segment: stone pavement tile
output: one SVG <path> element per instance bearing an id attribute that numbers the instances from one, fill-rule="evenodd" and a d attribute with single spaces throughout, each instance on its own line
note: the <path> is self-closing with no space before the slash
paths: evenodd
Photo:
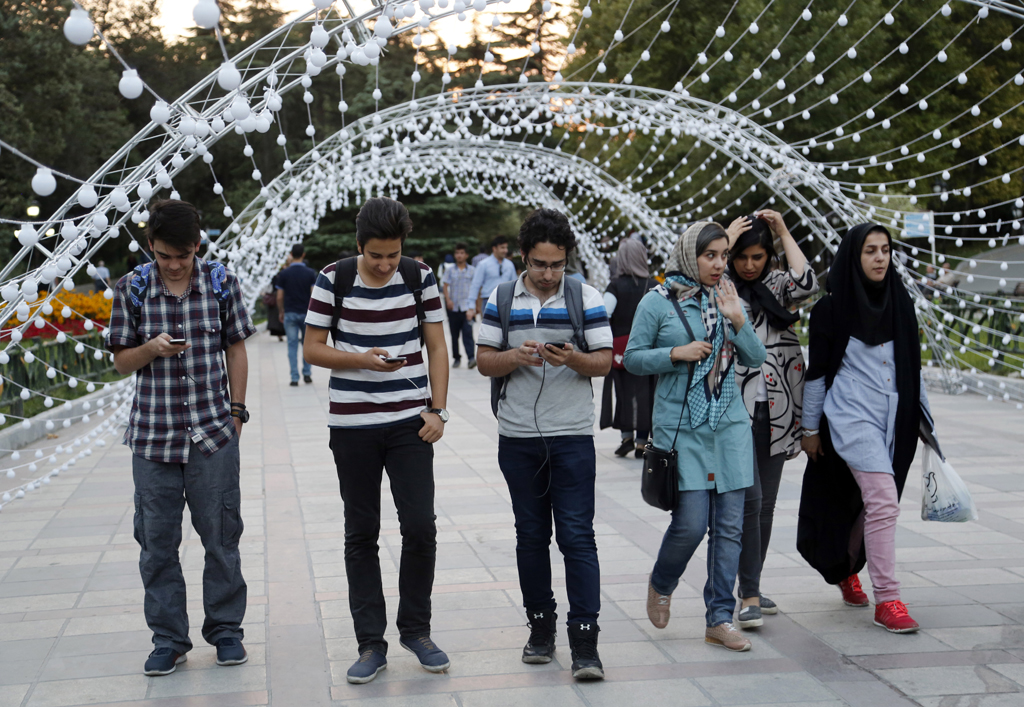
<path id="1" fill-rule="evenodd" d="M 5 587 L 14 584 L 32 583 L 67 579 L 71 580 L 89 577 L 93 571 L 93 565 L 88 564 L 80 565 L 66 565 L 35 567 L 27 567 L 23 569 L 16 567 L 8 571 L 4 578 Z"/>
<path id="2" fill-rule="evenodd" d="M 912 616 L 922 627 L 935 628 L 990 626 L 1015 623 L 1014 621 L 997 611 L 979 604 L 936 607 L 913 607 Z"/>
<path id="3" fill-rule="evenodd" d="M 78 705 L 104 703 L 114 701 L 139 700 L 145 698 L 149 687 L 150 679 L 140 673 L 134 675 L 41 682 L 36 685 L 25 707 L 62 707 L 66 705 Z"/>
<path id="4" fill-rule="evenodd" d="M 931 587 L 921 587 L 901 588 L 902 601 L 909 607 L 962 605 L 967 604 L 973 604 L 972 600 L 959 591 L 943 587 L 929 586 Z"/>
<path id="5" fill-rule="evenodd" d="M 1020 584 L 1022 580 L 1020 576 L 999 568 L 974 568 L 970 569 L 948 569 L 916 570 L 915 574 L 937 584 L 954 587 L 958 586 L 979 585 Z"/>
<path id="6" fill-rule="evenodd" d="M 83 592 L 77 607 L 82 608 L 90 608 L 116 606 L 141 606 L 144 599 L 144 591 L 141 585 L 136 589 L 123 589 L 92 591 Z"/>
<path id="7" fill-rule="evenodd" d="M 434 611 L 458 610 L 463 609 L 484 609 L 511 606 L 515 606 L 504 591 L 496 590 L 485 590 L 456 594 L 435 593 L 432 597 L 432 607 Z"/>
<path id="8" fill-rule="evenodd" d="M 571 686 L 527 687 L 510 688 L 499 690 L 462 691 L 457 694 L 462 707 L 520 707 L 524 705 L 558 705 L 558 707 L 585 707 L 585 703 Z"/>
<path id="9" fill-rule="evenodd" d="M 34 540 L 29 547 L 34 550 L 51 549 L 60 549 L 78 547 L 101 546 L 112 544 L 111 535 L 107 534 L 103 535 L 90 535 L 73 536 L 58 538 L 46 538 Z"/>
<path id="10" fill-rule="evenodd" d="M 914 701 L 922 707 L 956 707 L 1019 707 L 1024 703 L 1020 694 L 1004 693 L 1003 694 L 981 695 L 971 695 L 962 699 L 950 697 L 919 697 Z"/>
<path id="11" fill-rule="evenodd" d="M 983 604 L 1015 603 L 1021 601 L 1021 586 L 1022 582 L 1018 579 L 1017 585 L 1004 584 L 971 586 L 959 586 L 952 588 L 956 592 L 976 602 Z"/>
<path id="12" fill-rule="evenodd" d="M 927 633 L 958 650 L 988 650 L 1024 647 L 1024 626 L 1009 625 L 1004 626 L 950 628 L 944 629 L 925 629 Z"/>
<path id="13" fill-rule="evenodd" d="M 144 662 L 145 658 L 153 648 L 152 639 L 152 632 L 148 630 L 139 631 L 72 636 L 62 635 L 53 651 L 53 657 L 60 657 L 96 654 L 104 654 L 128 651 L 134 651 L 141 656 L 140 661 Z"/>
<path id="14" fill-rule="evenodd" d="M 989 607 L 1017 623 L 1024 623 L 1024 604 L 1017 603 L 1015 604 L 993 604 Z"/>
<path id="15" fill-rule="evenodd" d="M 1012 663 L 1008 664 L 989 664 L 988 667 L 1007 677 L 1015 682 L 1024 690 L 1024 664 L 1020 663 Z"/>
<path id="16" fill-rule="evenodd" d="M 582 682 L 577 684 L 577 688 L 591 707 L 621 707 L 625 705 L 662 705 L 666 707 L 701 707 L 714 704 L 690 679 L 664 679 L 662 680 L 607 682 Z"/>
<path id="17" fill-rule="evenodd" d="M 65 593 L 63 594 L 46 594 L 4 598 L 0 605 L 0 614 L 19 613 L 37 611 L 43 611 L 73 608 L 80 594 L 75 593 Z"/>
<path id="18" fill-rule="evenodd" d="M 96 616 L 71 619 L 63 635 L 71 636 L 91 634 L 116 633 L 147 630 L 147 626 L 144 614 L 136 610 L 136 612 L 104 616 Z"/>
<path id="19" fill-rule="evenodd" d="M 673 661 L 655 645 L 649 641 L 626 642 L 616 643 L 603 642 L 599 641 L 598 649 L 602 662 L 606 668 L 626 668 L 638 666 L 649 666 L 669 664 Z M 564 649 L 556 650 L 555 658 L 557 663 L 565 670 L 570 670 L 572 662 L 570 649 L 566 643 Z"/>
<path id="20" fill-rule="evenodd" d="M 1024 559 L 1024 543 L 1016 544 L 975 545 L 963 546 L 962 551 L 980 559 Z"/>
<path id="21" fill-rule="evenodd" d="M 872 625 L 873 617 L 873 612 L 870 607 L 856 608 L 843 606 L 842 608 L 830 611 L 786 612 L 786 615 L 799 625 L 815 633 L 830 633 L 849 630 L 859 630 Z"/>
<path id="22" fill-rule="evenodd" d="M 45 661 L 45 656 L 28 659 L 17 659 L 5 661 L 0 672 L 0 692 L 6 691 L 6 684 L 9 683 L 13 684 L 22 683 L 26 680 L 33 679 L 37 676 Z"/>
<path id="23" fill-rule="evenodd" d="M 0 692 L 0 707 L 21 707 L 24 697 L 31 686 L 30 684 L 14 684 L 10 685 L 5 685 Z"/>
<path id="24" fill-rule="evenodd" d="M 55 638 L 65 623 L 65 619 L 51 619 L 47 620 L 12 622 L 4 623 L 0 635 L 0 642 Z"/>
<path id="25" fill-rule="evenodd" d="M 138 588 L 141 592 L 142 588 L 142 582 L 136 564 L 136 571 L 132 574 L 98 574 L 89 579 L 87 587 L 91 591 L 92 590 L 127 589 Z"/>
<path id="26" fill-rule="evenodd" d="M 334 705 L 351 705 L 355 707 L 458 707 L 458 703 L 452 694 L 429 694 L 425 695 L 408 695 L 365 698 L 335 702 Z"/>
<path id="27" fill-rule="evenodd" d="M 952 666 L 917 668 L 900 668 L 879 670 L 875 673 L 910 697 L 1018 692 L 1020 688 L 1011 680 L 984 665 L 975 666 Z"/>
<path id="28" fill-rule="evenodd" d="M 812 677 L 802 673 L 767 673 L 752 675 L 734 675 L 718 677 L 695 677 L 695 682 L 702 688 L 720 705 L 729 705 L 761 704 L 777 702 L 782 703 L 793 703 L 817 701 L 835 701 L 836 695 Z"/>
<path id="29" fill-rule="evenodd" d="M 563 670 L 562 666 L 556 661 L 546 664 L 527 664 L 522 662 L 522 647 L 497 650 L 485 650 L 469 652 L 448 652 L 452 666 L 448 672 L 453 678 L 474 676 L 501 675 L 516 673 L 526 673 L 545 672 Z M 560 645 L 556 648 L 556 655 L 563 653 L 568 654 L 568 644 Z M 521 640 L 524 645 L 528 632 Z M 601 646 L 602 659 L 605 651 Z"/>
<path id="30" fill-rule="evenodd" d="M 850 630 L 828 633 L 816 633 L 817 637 L 828 644 L 841 654 L 850 656 L 901 653 L 934 652 L 951 651 L 951 647 L 926 633 L 920 632 L 912 634 L 892 634 L 872 625 L 870 621 L 865 625 L 871 627 L 860 630 Z"/>
<path id="31" fill-rule="evenodd" d="M 154 679 L 151 684 L 148 697 L 155 698 L 253 691 L 267 689 L 266 666 L 246 664 L 236 666 L 217 666 L 217 670 L 177 670 L 172 679 Z"/>
<path id="32" fill-rule="evenodd" d="M 700 663 L 743 660 L 756 660 L 780 658 L 784 657 L 767 641 L 748 632 L 744 634 L 752 641 L 752 647 L 750 651 L 737 653 L 726 653 L 722 648 L 705 643 L 702 631 L 700 638 L 677 640 L 658 641 L 657 645 L 671 656 L 673 660 L 679 663 Z"/>

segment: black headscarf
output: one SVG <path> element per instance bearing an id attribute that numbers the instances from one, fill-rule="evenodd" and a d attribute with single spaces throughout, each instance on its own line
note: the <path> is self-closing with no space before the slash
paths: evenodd
<path id="1" fill-rule="evenodd" d="M 827 293 L 812 309 L 810 325 L 808 381 L 825 377 L 828 389 L 842 364 L 851 335 L 871 346 L 893 341 L 898 404 L 895 425 L 893 467 L 898 494 L 902 492 L 916 450 L 920 418 L 920 344 L 918 324 L 912 300 L 892 262 L 880 287 L 867 286 L 860 262 L 863 245 L 869 232 L 879 231 L 891 237 L 886 229 L 876 224 L 861 224 L 846 233 L 837 252 L 826 282 Z M 817 461 L 809 460 L 805 472 L 799 513 L 797 547 L 801 554 L 829 583 L 836 584 L 862 568 L 866 562 L 863 544 L 858 558 L 850 558 L 848 548 L 852 529 L 863 508 L 860 492 L 847 464 L 833 448 L 827 417 L 823 415 L 820 424 L 822 454 Z"/>
<path id="2" fill-rule="evenodd" d="M 740 235 L 730 249 L 731 254 L 740 254 L 749 247 L 759 245 L 765 248 L 768 258 L 757 280 L 749 281 L 740 277 L 731 258 L 728 266 L 731 279 L 736 286 L 738 295 L 751 306 L 752 320 L 757 319 L 764 310 L 767 323 L 774 329 L 784 331 L 800 319 L 799 314 L 791 312 L 781 305 L 776 297 L 763 282 L 769 271 L 775 255 L 771 232 L 767 225 L 759 219 L 752 219 L 752 228 Z"/>

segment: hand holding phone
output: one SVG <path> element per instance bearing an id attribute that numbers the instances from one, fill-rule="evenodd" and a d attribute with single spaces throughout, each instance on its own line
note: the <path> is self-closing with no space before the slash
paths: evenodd
<path id="1" fill-rule="evenodd" d="M 547 342 L 544 347 L 550 347 L 565 350 L 565 342 Z"/>
<path id="2" fill-rule="evenodd" d="M 185 338 L 171 338 L 169 341 L 170 344 L 175 345 L 185 345 L 187 342 Z"/>
<path id="3" fill-rule="evenodd" d="M 382 357 L 383 361 L 390 364 L 399 363 L 405 363 L 407 359 L 403 356 L 391 357 Z"/>

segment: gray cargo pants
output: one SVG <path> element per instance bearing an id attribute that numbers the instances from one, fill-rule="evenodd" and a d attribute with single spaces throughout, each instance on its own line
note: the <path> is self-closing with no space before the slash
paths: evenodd
<path id="1" fill-rule="evenodd" d="M 238 437 L 207 458 L 194 443 L 190 443 L 188 462 L 184 464 L 156 462 L 133 455 L 133 474 L 135 486 L 134 535 L 141 547 L 140 571 L 145 591 L 144 613 L 156 648 L 168 647 L 184 654 L 193 647 L 188 634 L 189 624 L 186 609 L 186 588 L 178 553 L 182 537 L 183 504 L 188 503 L 193 524 L 205 547 L 205 565 L 203 577 L 203 597 L 205 616 L 202 635 L 211 644 L 225 637 L 243 638 L 241 624 L 246 608 L 247 588 L 241 572 L 239 541 L 243 528 L 240 512 Z"/>

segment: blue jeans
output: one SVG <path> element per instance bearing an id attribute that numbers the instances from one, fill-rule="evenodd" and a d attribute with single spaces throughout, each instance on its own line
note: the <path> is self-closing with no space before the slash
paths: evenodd
<path id="1" fill-rule="evenodd" d="M 134 537 L 141 547 L 139 567 L 145 592 L 144 612 L 156 648 L 169 647 L 183 654 L 192 648 L 186 605 L 186 587 L 179 559 L 184 505 L 188 502 L 192 524 L 198 533 L 205 549 L 202 595 L 205 615 L 202 633 L 205 640 L 214 645 L 222 638 L 243 638 L 242 622 L 247 604 L 247 587 L 241 572 L 239 541 L 243 528 L 240 507 L 238 437 L 233 437 L 226 445 L 207 458 L 191 441 L 188 462 L 184 464 L 156 462 L 133 455 L 134 501 Z"/>
<path id="2" fill-rule="evenodd" d="M 285 312 L 284 317 L 284 326 L 287 338 L 288 355 L 290 368 L 291 381 L 298 382 L 299 374 L 297 361 L 299 344 L 304 341 L 304 327 L 305 313 Z M 311 365 L 303 359 L 303 376 L 311 376 Z"/>
<path id="3" fill-rule="evenodd" d="M 555 611 L 556 605 L 551 586 L 550 546 L 553 518 L 556 541 L 564 559 L 569 607 L 567 624 L 596 621 L 600 610 L 600 572 L 593 523 L 595 509 L 596 458 L 593 437 L 588 435 L 547 437 L 550 458 L 546 461 L 545 441 L 538 437 L 526 438 L 499 437 L 498 462 L 509 488 L 515 518 L 517 563 L 524 606 L 527 611 Z"/>
<path id="4" fill-rule="evenodd" d="M 707 572 L 708 578 L 704 588 L 707 627 L 712 627 L 732 620 L 735 604 L 733 589 L 738 571 L 741 543 L 745 490 L 741 489 L 718 494 L 713 490 L 680 491 L 679 505 L 672 512 L 671 522 L 665 534 L 651 577 L 651 585 L 658 594 L 669 595 L 673 593 L 694 552 L 708 532 Z"/>
<path id="5" fill-rule="evenodd" d="M 469 360 L 473 361 L 475 357 L 473 335 L 473 326 L 471 321 L 467 319 L 465 311 L 461 311 L 447 310 L 452 345 L 453 359 L 457 362 L 461 360 L 458 343 L 460 335 Z"/>

